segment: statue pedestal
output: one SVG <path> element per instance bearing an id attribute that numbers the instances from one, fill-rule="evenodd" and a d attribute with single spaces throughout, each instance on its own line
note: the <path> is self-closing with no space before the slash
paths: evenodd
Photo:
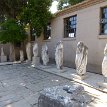
<path id="1" fill-rule="evenodd" d="M 32 59 L 32 67 L 34 67 L 40 64 L 40 57 L 35 57 L 35 55 Z"/>
<path id="2" fill-rule="evenodd" d="M 87 75 L 83 75 L 81 76 L 77 74 L 73 75 L 73 78 L 81 80 L 83 80 L 87 78 Z"/>
<path id="3" fill-rule="evenodd" d="M 50 68 L 50 66 L 40 65 L 39 66 L 40 68 L 45 69 Z"/>
<path id="4" fill-rule="evenodd" d="M 0 56 L 1 63 L 2 62 L 7 62 L 7 56 L 3 55 L 4 56 Z"/>
<path id="5" fill-rule="evenodd" d="M 66 70 L 62 68 L 63 69 L 58 69 L 58 67 L 56 71 L 62 73 L 66 72 Z"/>
<path id="6" fill-rule="evenodd" d="M 102 88 L 107 88 L 107 83 L 97 83 L 98 86 Z"/>

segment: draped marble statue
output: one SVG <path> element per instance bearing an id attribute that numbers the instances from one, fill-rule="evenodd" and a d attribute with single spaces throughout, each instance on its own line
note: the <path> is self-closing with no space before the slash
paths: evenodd
<path id="1" fill-rule="evenodd" d="M 33 56 L 36 57 L 38 56 L 38 44 L 36 42 L 33 47 Z"/>
<path id="2" fill-rule="evenodd" d="M 31 61 L 31 43 L 29 41 L 26 46 L 26 50 L 27 58 L 28 61 Z"/>
<path id="3" fill-rule="evenodd" d="M 9 54 L 9 60 L 10 62 L 15 61 L 15 50 L 13 45 L 11 44 L 10 43 Z"/>
<path id="4" fill-rule="evenodd" d="M 62 41 L 59 41 L 56 46 L 55 55 L 55 57 L 56 65 L 58 69 L 62 69 L 63 67 L 63 45 Z"/>
<path id="5" fill-rule="evenodd" d="M 20 50 L 20 61 L 23 62 L 24 60 L 24 54 L 23 50 Z"/>
<path id="6" fill-rule="evenodd" d="M 45 43 L 42 47 L 42 53 L 41 53 L 43 64 L 44 65 L 46 66 L 48 64 L 49 60 L 48 49 L 48 47 Z"/>
<path id="7" fill-rule="evenodd" d="M 1 54 L 0 58 L 1 62 L 7 62 L 7 57 L 4 53 L 4 49 L 5 48 L 1 47 Z"/>
<path id="8" fill-rule="evenodd" d="M 99 85 L 100 89 L 104 90 L 103 89 L 103 88 L 107 88 L 107 43 L 104 49 L 104 57 L 102 63 L 102 73 L 104 77 L 104 81 L 102 82 L 101 82 L 96 83 Z"/>
<path id="9" fill-rule="evenodd" d="M 78 42 L 77 46 L 76 55 L 75 61 L 76 67 L 76 71 L 78 75 L 83 76 L 86 72 L 87 60 L 88 50 L 87 46 L 85 46 L 83 42 L 79 41 L 81 42 Z"/>
<path id="10" fill-rule="evenodd" d="M 2 46 L 1 49 L 1 56 L 2 56 L 6 55 L 4 54 L 4 50 Z"/>
<path id="11" fill-rule="evenodd" d="M 38 56 L 38 44 L 36 42 L 33 47 L 33 54 L 32 63 L 32 67 L 34 67 L 40 63 L 40 58 Z"/>
<path id="12" fill-rule="evenodd" d="M 107 77 L 107 43 L 104 49 L 104 56 L 102 64 L 102 73 L 104 77 Z"/>

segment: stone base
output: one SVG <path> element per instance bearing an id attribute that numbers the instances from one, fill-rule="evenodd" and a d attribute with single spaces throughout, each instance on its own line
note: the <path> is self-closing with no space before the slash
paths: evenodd
<path id="1" fill-rule="evenodd" d="M 107 83 L 97 83 L 98 86 L 102 88 L 107 88 Z"/>
<path id="2" fill-rule="evenodd" d="M 14 59 L 12 55 L 9 55 L 9 61 L 12 62 L 14 61 Z"/>
<path id="3" fill-rule="evenodd" d="M 0 56 L 1 63 L 2 62 L 7 62 L 7 56 Z"/>
<path id="4" fill-rule="evenodd" d="M 73 78 L 81 80 L 83 80 L 87 78 L 87 75 L 80 76 L 80 75 L 75 74 L 71 76 L 73 76 Z"/>
<path id="5" fill-rule="evenodd" d="M 39 66 L 40 68 L 45 69 L 50 68 L 50 66 L 40 65 Z"/>
<path id="6" fill-rule="evenodd" d="M 55 71 L 62 73 L 66 72 L 66 70 L 64 69 L 58 69 Z"/>
<path id="7" fill-rule="evenodd" d="M 31 61 L 30 60 L 26 60 L 26 63 L 31 64 Z"/>
<path id="8" fill-rule="evenodd" d="M 32 67 L 38 66 L 40 63 L 40 57 L 33 57 L 32 60 Z"/>

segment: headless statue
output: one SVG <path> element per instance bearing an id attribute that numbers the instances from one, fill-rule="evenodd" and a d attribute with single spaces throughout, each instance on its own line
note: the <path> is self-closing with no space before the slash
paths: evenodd
<path id="1" fill-rule="evenodd" d="M 33 47 L 33 56 L 36 57 L 38 56 L 38 44 L 36 42 Z"/>
<path id="2" fill-rule="evenodd" d="M 23 62 L 24 60 L 24 55 L 23 50 L 20 50 L 20 61 Z"/>
<path id="3" fill-rule="evenodd" d="M 75 61 L 76 67 L 76 71 L 78 75 L 83 76 L 86 72 L 87 61 L 88 49 L 84 44 L 84 43 L 80 41 L 80 43 L 79 41 L 77 45 L 76 56 Z"/>
<path id="4" fill-rule="evenodd" d="M 1 56 L 5 56 L 3 47 L 1 47 Z"/>
<path id="5" fill-rule="evenodd" d="M 31 43 L 29 41 L 26 46 L 26 52 L 28 61 L 31 61 Z"/>
<path id="6" fill-rule="evenodd" d="M 63 45 L 62 41 L 59 41 L 57 44 L 55 53 L 55 57 L 56 65 L 58 69 L 62 69 L 63 67 Z"/>
<path id="7" fill-rule="evenodd" d="M 42 47 L 42 55 L 41 53 L 42 57 L 43 65 L 47 66 L 45 65 L 47 65 L 49 61 L 48 48 L 46 44 L 45 43 Z"/>

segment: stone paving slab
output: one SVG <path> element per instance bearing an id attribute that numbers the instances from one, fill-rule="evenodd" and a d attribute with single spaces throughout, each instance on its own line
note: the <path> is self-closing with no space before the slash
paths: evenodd
<path id="1" fill-rule="evenodd" d="M 15 61 L 17 62 L 4 62 L 0 63 L 0 66 L 7 65 L 18 64 L 22 63 L 19 61 Z"/>
<path id="2" fill-rule="evenodd" d="M 69 81 L 70 80 L 64 79 L 63 79 L 60 77 L 53 75 L 49 73 L 44 72 L 31 67 L 27 64 L 17 64 L 13 65 L 14 64 L 10 65 L 0 66 L 0 99 L 0 107 L 37 107 L 38 99 L 40 91 L 47 87 L 52 87 L 58 85 L 60 85 Z M 59 77 L 59 81 L 58 79 Z"/>
<path id="3" fill-rule="evenodd" d="M 35 69 L 37 68 L 33 68 L 28 64 L 17 64 L 13 65 L 14 64 L 10 65 L 0 66 L 0 78 L 0 107 L 38 107 L 38 98 L 41 91 L 45 88 L 52 87 L 56 86 L 69 85 L 79 84 L 79 81 L 78 83 L 70 80 L 70 79 L 63 78 L 60 74 L 64 75 L 65 71 L 64 73 L 60 73 L 56 71 L 55 74 L 55 76 L 53 73 L 54 71 L 49 71 L 48 72 L 41 70 Z M 107 94 L 104 93 L 93 88 L 86 86 L 88 85 L 80 84 L 84 86 L 85 90 L 93 99 L 92 103 L 88 104 L 87 107 L 98 107 L 98 103 L 100 105 L 102 105 L 102 107 L 107 107 L 104 105 L 107 105 Z M 72 68 L 67 68 L 66 77 L 68 73 L 69 76 Z M 53 68 L 53 70 L 55 69 L 56 70 L 55 65 L 51 65 Z M 51 67 L 47 68 L 45 69 L 51 69 L 49 68 Z M 58 76 L 59 75 L 61 76 Z"/>
<path id="4" fill-rule="evenodd" d="M 27 102 L 27 101 L 23 99 L 23 100 L 13 103 L 8 105 L 7 107 L 32 107 L 32 105 Z"/>
<path id="5" fill-rule="evenodd" d="M 76 75 L 77 77 L 76 70 L 75 69 L 64 67 L 64 71 L 66 72 L 60 72 L 60 70 L 57 70 L 57 69 L 54 64 L 54 67 L 53 64 L 52 65 L 48 65 L 50 66 L 44 69 L 45 68 L 41 67 L 41 65 L 37 67 L 36 68 L 50 73 L 55 74 L 59 76 L 61 76 L 68 79 L 75 81 L 88 86 L 99 90 L 107 93 L 107 88 L 103 88 L 99 87 L 98 83 L 103 83 L 104 81 L 104 76 L 102 75 L 93 73 L 87 72 L 86 77 L 84 80 L 78 79 L 80 78 L 75 78 Z"/>

